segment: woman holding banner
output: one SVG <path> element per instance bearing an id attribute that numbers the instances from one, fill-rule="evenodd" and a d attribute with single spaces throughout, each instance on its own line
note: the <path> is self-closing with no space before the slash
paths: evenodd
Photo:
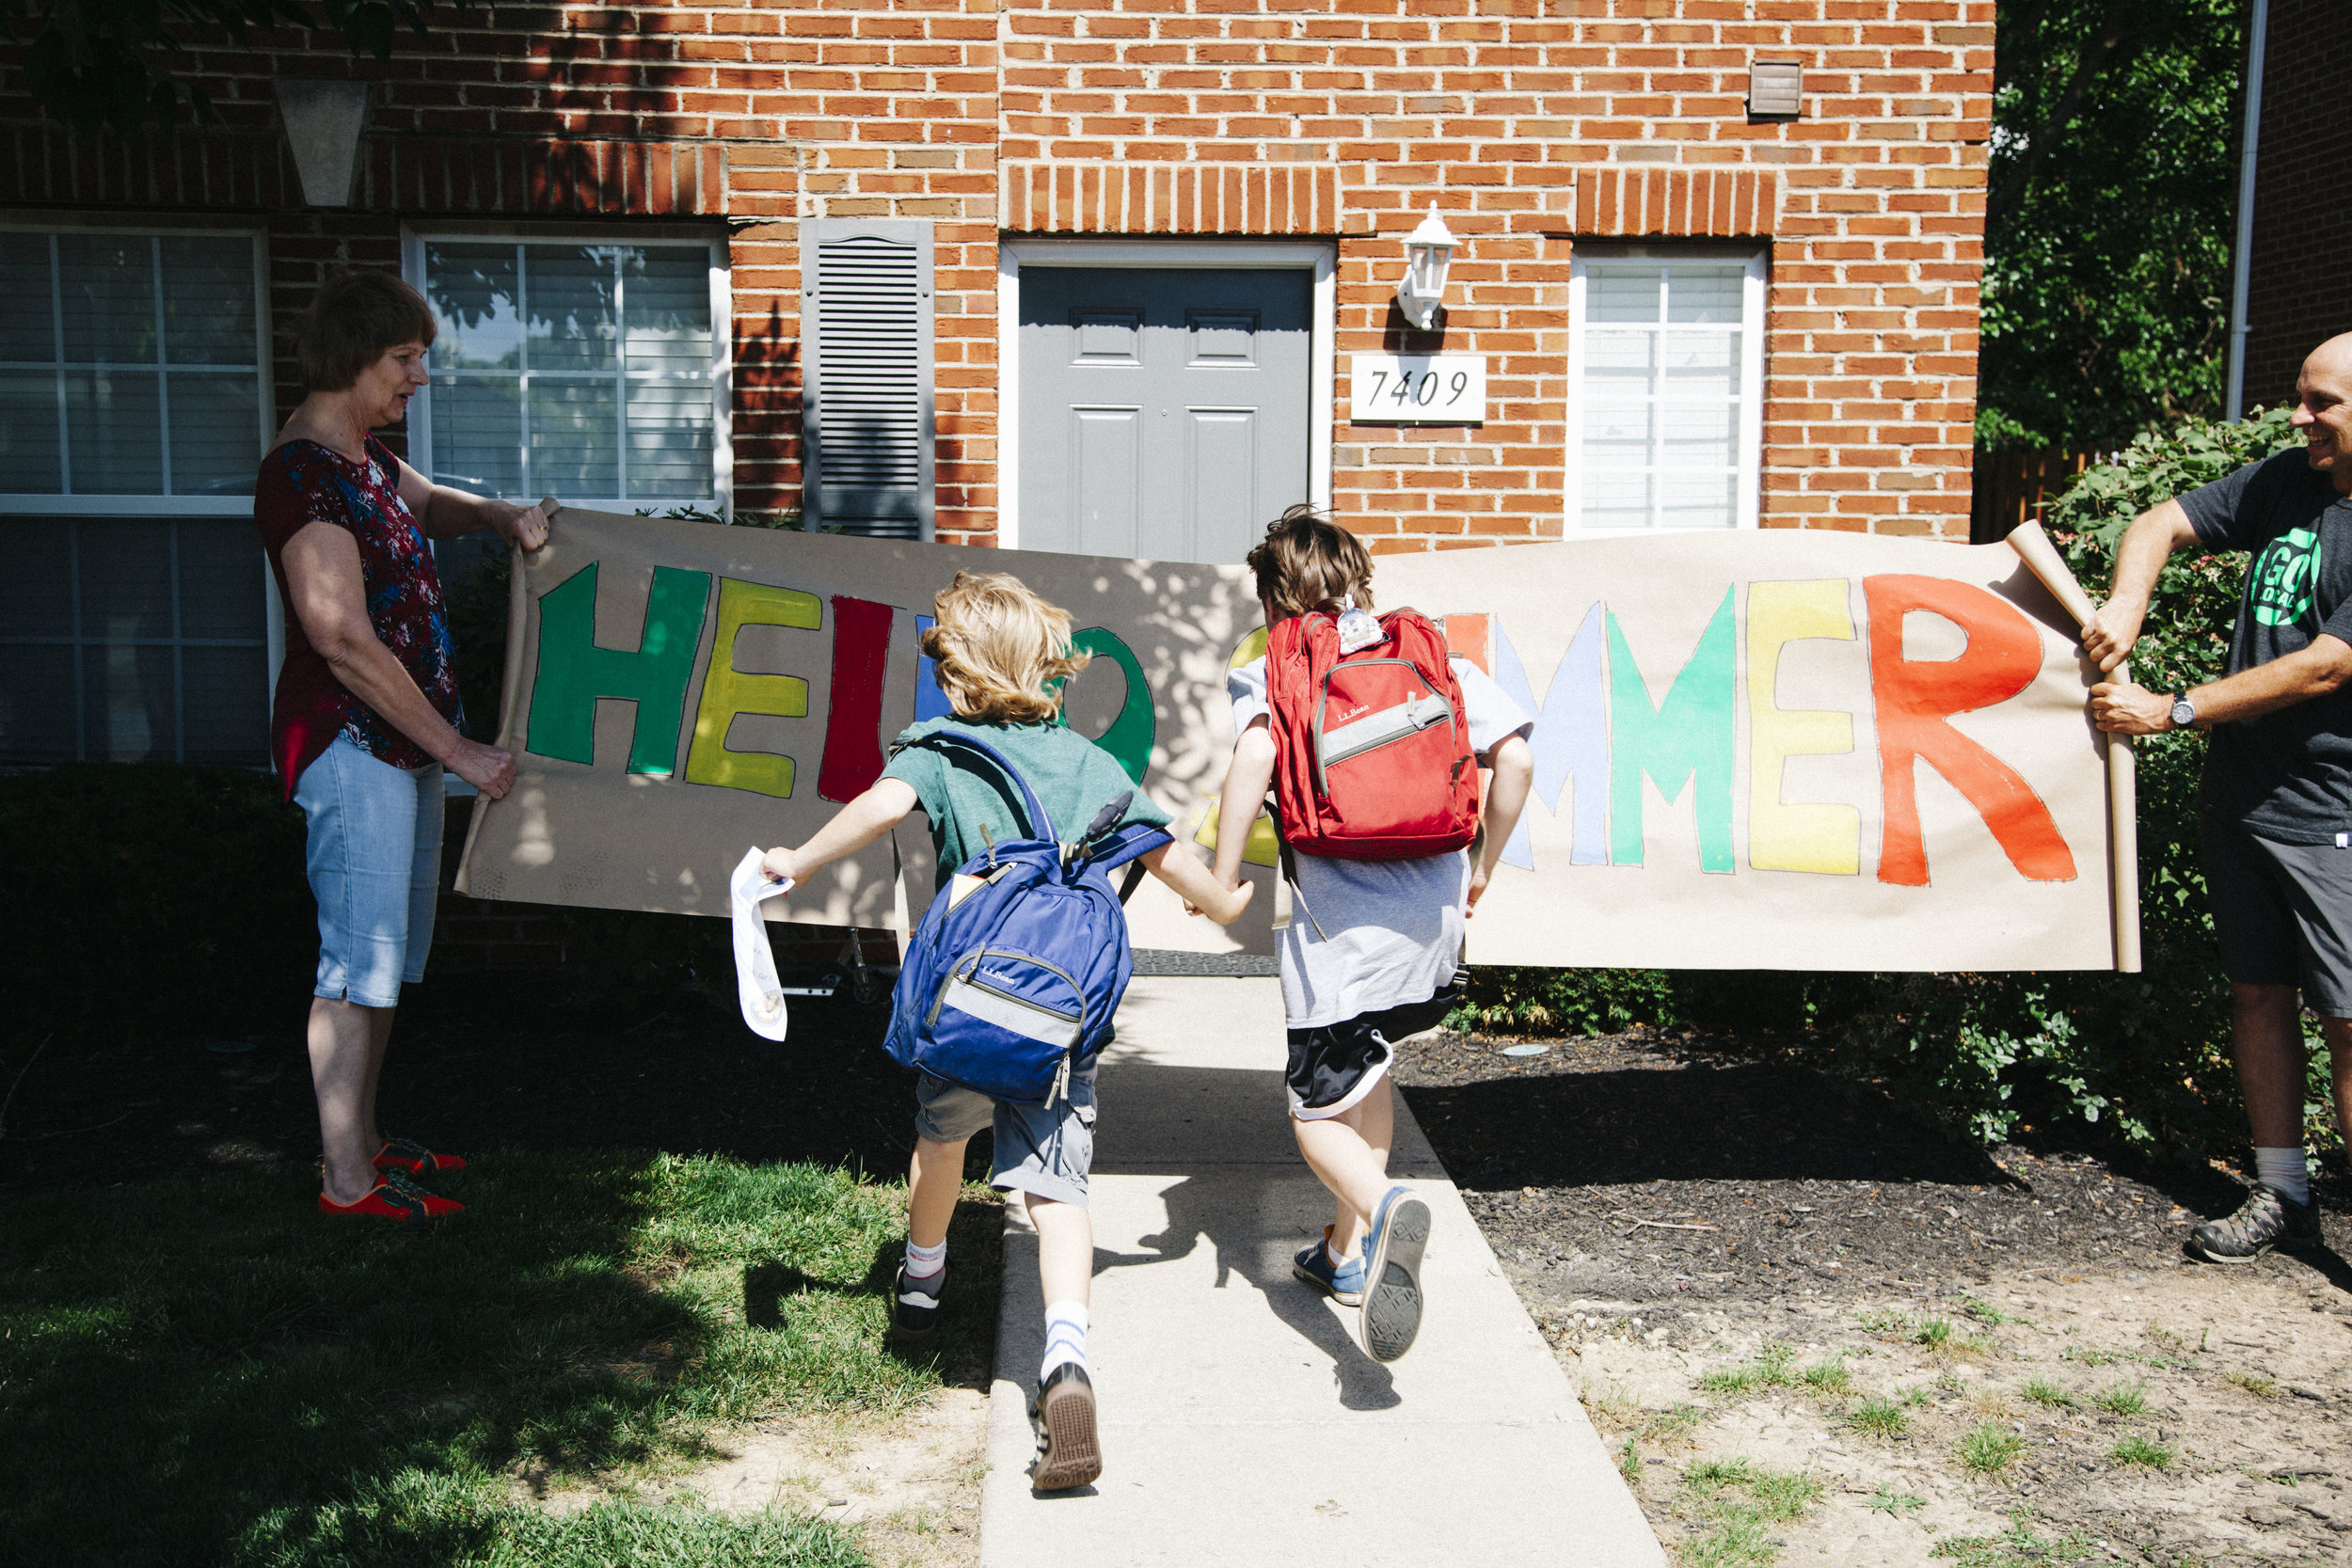
<path id="1" fill-rule="evenodd" d="M 321 948 L 307 1035 L 325 1153 L 322 1212 L 404 1220 L 456 1212 L 462 1206 L 421 1190 L 412 1180 L 463 1168 L 464 1160 L 380 1133 L 374 1097 L 401 986 L 421 980 L 437 895 L 444 768 L 496 799 L 513 784 L 513 756 L 461 735 L 453 650 L 429 539 L 491 528 L 516 548 L 536 549 L 548 536 L 543 513 L 433 484 L 369 433 L 402 420 L 411 395 L 426 384 L 425 356 L 437 327 L 423 297 L 389 273 L 354 269 L 325 283 L 298 328 L 297 357 L 308 393 L 262 463 L 254 514 L 286 608 L 285 652 L 273 704 L 271 752 L 288 795 L 307 815 L 307 873 L 318 904 Z"/>

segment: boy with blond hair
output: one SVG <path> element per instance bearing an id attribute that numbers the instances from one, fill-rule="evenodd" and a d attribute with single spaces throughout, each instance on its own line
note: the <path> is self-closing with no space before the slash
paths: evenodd
<path id="1" fill-rule="evenodd" d="M 1366 1353 L 1382 1363 L 1402 1357 L 1419 1332 L 1422 1305 L 1419 1264 L 1431 1222 L 1426 1203 L 1386 1176 L 1394 1116 L 1387 1075 L 1395 1042 L 1436 1026 L 1453 1007 L 1464 927 L 1517 824 L 1532 779 L 1531 720 L 1486 673 L 1463 658 L 1448 660 L 1467 711 L 1470 748 L 1490 775 L 1472 848 L 1416 859 L 1365 860 L 1284 854 L 1298 916 L 1278 934 L 1288 1037 L 1287 1088 L 1294 1131 L 1304 1158 L 1336 1200 L 1335 1220 L 1294 1260 L 1296 1277 L 1342 1304 L 1359 1307 L 1359 1335 Z M 1289 617 L 1372 610 L 1372 560 L 1359 540 L 1309 506 L 1287 510 L 1248 556 L 1269 630 Z M 1237 739 L 1220 802 L 1214 876 L 1219 888 L 1235 888 L 1247 842 L 1278 763 L 1265 659 L 1261 657 L 1229 676 Z"/>
<path id="2" fill-rule="evenodd" d="M 1089 662 L 1071 649 L 1071 617 L 1010 575 L 961 573 L 935 599 L 936 623 L 922 641 L 954 717 L 919 722 L 898 736 L 882 778 L 798 848 L 768 850 L 762 864 L 771 878 L 803 881 L 825 863 L 872 844 L 918 808 L 928 819 L 937 854 L 938 887 L 991 845 L 1044 831 L 1024 821 L 1017 784 L 953 765 L 946 754 L 919 743 L 945 729 L 977 735 L 1013 763 L 1056 824 L 1087 824 L 1120 797 L 1133 795 L 1120 824 L 1165 825 L 1168 816 L 1135 788 L 1116 759 L 1059 722 L 1060 685 Z M 1066 1094 L 1044 1107 L 1003 1101 L 926 1072 L 919 1075 L 905 1259 L 893 1287 L 892 1331 L 900 1340 L 920 1341 L 931 1335 L 947 1281 L 946 1231 L 961 1186 L 965 1144 L 981 1128 L 993 1126 L 993 1186 L 1022 1195 L 1038 1237 L 1047 1338 L 1033 1414 L 1041 1437 L 1033 1485 L 1042 1493 L 1089 1484 L 1100 1475 L 1101 1456 L 1087 1343 L 1093 1246 L 1087 1191 L 1096 1120 L 1095 1061 L 1089 1057 L 1072 1071 Z M 1138 858 L 1148 870 L 1221 925 L 1240 915 L 1249 892 L 1216 883 L 1194 856 L 1164 844 Z"/>

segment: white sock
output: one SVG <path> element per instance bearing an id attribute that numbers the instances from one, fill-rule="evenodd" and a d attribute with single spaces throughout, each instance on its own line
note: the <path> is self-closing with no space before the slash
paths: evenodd
<path id="1" fill-rule="evenodd" d="M 2276 1189 L 2299 1205 L 2310 1202 L 2309 1170 L 2306 1153 L 2303 1148 L 2257 1148 L 2255 1151 L 2258 1181 Z"/>
<path id="2" fill-rule="evenodd" d="M 946 1239 L 934 1246 L 925 1247 L 914 1243 L 910 1238 L 905 1248 L 905 1271 L 910 1280 L 928 1279 L 944 1270 L 947 1245 Z"/>
<path id="3" fill-rule="evenodd" d="M 1050 1303 L 1046 1309 L 1046 1344 L 1040 1375 L 1041 1383 L 1063 1364 L 1073 1363 L 1088 1370 L 1087 1346 L 1089 1309 L 1086 1305 L 1072 1302 Z"/>

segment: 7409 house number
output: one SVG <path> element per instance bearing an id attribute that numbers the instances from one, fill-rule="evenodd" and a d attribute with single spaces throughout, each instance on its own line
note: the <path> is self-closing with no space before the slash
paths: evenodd
<path id="1" fill-rule="evenodd" d="M 1350 421 L 1360 424 L 1477 424 L 1485 419 L 1486 358 L 1477 355 L 1401 356 L 1382 355 L 1351 355 Z"/>

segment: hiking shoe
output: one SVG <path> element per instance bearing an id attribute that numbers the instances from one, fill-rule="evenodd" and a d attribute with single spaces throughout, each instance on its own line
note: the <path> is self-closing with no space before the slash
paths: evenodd
<path id="1" fill-rule="evenodd" d="M 1039 1434 L 1039 1456 L 1032 1472 L 1033 1490 L 1041 1493 L 1061 1491 L 1088 1485 L 1101 1476 L 1102 1465 L 1097 1427 L 1095 1396 L 1087 1369 L 1074 1362 L 1064 1362 L 1041 1381 L 1031 1417 Z"/>
<path id="2" fill-rule="evenodd" d="M 2271 1185 L 2256 1184 L 2242 1206 L 2226 1219 L 2210 1220 L 2193 1229 L 2188 1248 L 2198 1259 L 2216 1263 L 2248 1263 L 2275 1247 L 2296 1251 L 2322 1246 L 2323 1235 L 2315 1203 L 2296 1203 Z"/>
<path id="3" fill-rule="evenodd" d="M 447 1154 L 437 1154 L 411 1139 L 389 1138 L 373 1158 L 373 1167 L 380 1171 L 397 1171 L 411 1178 L 445 1175 L 467 1169 L 469 1164 L 464 1158 Z"/>
<path id="4" fill-rule="evenodd" d="M 1360 1306 L 1366 1266 L 1361 1256 L 1340 1262 L 1333 1261 L 1328 1245 L 1333 1227 L 1325 1227 L 1322 1239 L 1295 1256 L 1294 1276 L 1316 1288 L 1320 1292 L 1343 1306 Z"/>
<path id="5" fill-rule="evenodd" d="M 928 1339 L 936 1328 L 938 1313 L 947 1279 L 946 1267 L 918 1283 L 912 1283 L 902 1263 L 894 1279 L 890 1332 L 893 1338 L 902 1342 L 918 1342 Z"/>
<path id="6" fill-rule="evenodd" d="M 1384 1196 L 1362 1243 L 1365 1268 L 1359 1329 L 1365 1353 L 1375 1362 L 1392 1363 L 1409 1351 L 1419 1332 L 1423 1304 L 1420 1277 L 1421 1262 L 1432 1222 L 1427 1203 L 1399 1185 Z"/>
<path id="7" fill-rule="evenodd" d="M 323 1190 L 317 1202 L 321 1212 L 327 1215 L 385 1218 L 403 1223 L 414 1218 L 437 1218 L 464 1212 L 464 1205 L 421 1190 L 403 1174 L 396 1172 L 386 1172 L 376 1185 L 358 1201 L 348 1205 L 336 1204 Z"/>

